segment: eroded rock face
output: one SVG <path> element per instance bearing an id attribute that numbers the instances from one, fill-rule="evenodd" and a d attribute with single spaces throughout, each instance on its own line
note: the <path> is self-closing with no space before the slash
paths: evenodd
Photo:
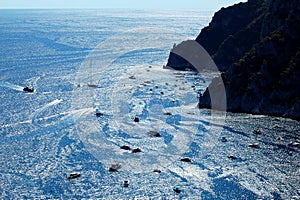
<path id="1" fill-rule="evenodd" d="M 201 97 L 199 107 L 211 108 L 211 96 L 217 96 L 218 90 L 213 86 L 218 84 L 218 81 L 223 81 L 225 85 L 227 100 L 227 110 L 235 112 L 244 112 L 248 113 L 273 115 L 300 119 L 300 46 L 300 0 L 250 0 L 246 3 L 242 3 L 223 9 L 216 13 L 208 27 L 204 28 L 196 39 L 212 56 L 219 69 L 224 72 L 221 77 L 215 79 Z M 179 70 L 181 65 L 187 67 L 182 60 L 176 66 Z M 177 58 L 172 61 L 174 56 L 170 56 L 168 64 L 172 64 Z"/>
<path id="2" fill-rule="evenodd" d="M 251 48 L 253 43 L 259 41 L 259 34 L 253 34 L 257 32 L 257 25 L 261 23 L 262 20 L 257 20 L 257 22 L 253 23 L 253 19 L 257 18 L 262 15 L 264 9 L 260 9 L 264 1 L 260 0 L 252 1 L 247 2 L 234 5 L 227 8 L 223 8 L 215 14 L 209 25 L 203 29 L 196 39 L 196 41 L 204 47 L 209 54 L 213 57 L 215 62 L 221 71 L 225 71 L 231 63 L 236 61 L 247 51 Z M 195 69 L 191 64 L 184 59 L 171 52 L 168 61 L 167 66 L 171 67 L 178 70 Z M 245 33 L 243 32 L 247 32 L 248 37 L 238 37 Z M 231 50 L 231 54 L 225 53 Z M 249 26 L 252 22 L 253 24 Z"/>
<path id="3" fill-rule="evenodd" d="M 245 53 L 250 50 L 253 44 L 254 43 L 258 42 L 260 38 L 259 31 L 257 28 L 262 22 L 261 18 L 265 5 L 263 0 L 254 0 L 244 3 L 240 3 L 233 6 L 227 8 L 223 8 L 215 14 L 209 26 L 204 28 L 196 39 L 208 52 L 213 58 L 217 66 L 219 66 L 220 70 L 224 71 L 233 63 L 239 60 L 241 56 Z"/>
<path id="4" fill-rule="evenodd" d="M 264 5 L 268 5 L 260 17 L 261 23 L 257 28 L 260 39 L 258 43 L 253 43 L 251 49 L 246 53 L 236 62 L 230 64 L 226 72 L 222 75 L 226 90 L 227 100 L 227 110 L 235 112 L 244 112 L 258 114 L 266 114 L 300 119 L 300 97 L 299 93 L 300 83 L 300 28 L 295 24 L 300 24 L 300 0 L 289 1 L 274 0 L 272 1 L 265 1 Z M 200 107 L 210 107 L 208 103 L 210 98 L 209 92 L 212 94 L 219 91 L 207 90 L 200 99 Z M 245 33 L 244 37 L 248 36 Z"/>

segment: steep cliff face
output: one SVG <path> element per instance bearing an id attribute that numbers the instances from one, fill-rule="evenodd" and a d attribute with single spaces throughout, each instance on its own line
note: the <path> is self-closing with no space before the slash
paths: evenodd
<path id="1" fill-rule="evenodd" d="M 258 33 L 258 26 L 261 26 L 262 20 L 262 16 L 264 9 L 266 6 L 264 0 L 249 0 L 248 2 L 236 4 L 227 8 L 223 8 L 214 15 L 209 25 L 203 29 L 196 39 L 196 41 L 204 47 L 209 54 L 210 54 L 221 71 L 225 71 L 231 63 L 236 62 L 245 52 L 249 51 L 253 44 L 259 42 L 260 37 Z M 184 59 L 171 52 L 168 61 L 167 66 L 180 70 L 185 70 L 186 68 L 195 69 L 192 65 Z M 231 50 L 230 54 L 226 53 Z M 247 37 L 243 36 L 247 33 Z"/>
<path id="2" fill-rule="evenodd" d="M 258 19 L 254 19 L 257 27 L 256 34 L 260 39 L 257 43 L 253 42 L 250 50 L 242 55 L 237 61 L 227 63 L 229 67 L 222 77 L 225 84 L 227 99 L 227 108 L 229 111 L 282 116 L 300 119 L 300 46 L 300 0 L 272 0 L 270 1 L 265 1 L 264 7 L 264 11 Z M 206 90 L 199 103 L 199 107 L 210 107 L 210 93 L 212 94 L 217 91 L 210 90 Z M 235 37 L 247 37 L 247 28 L 239 32 Z M 225 42 L 219 48 L 241 48 Z M 230 56 L 232 50 L 222 53 Z"/>
<path id="3" fill-rule="evenodd" d="M 208 52 L 210 54 L 221 71 L 225 71 L 229 65 L 237 61 L 245 52 L 249 51 L 253 44 L 259 42 L 260 38 L 259 31 L 258 27 L 261 26 L 263 12 L 266 5 L 265 5 L 263 0 L 251 0 L 245 3 L 242 3 L 226 8 L 221 9 L 220 11 L 216 13 L 208 27 L 204 28 L 196 39 Z M 230 54 L 227 52 L 230 51 Z"/>
<path id="4" fill-rule="evenodd" d="M 300 119 L 300 27 L 300 0 L 249 0 L 248 2 L 239 4 L 226 8 L 222 9 L 216 13 L 208 27 L 204 28 L 196 39 L 210 54 L 221 71 L 223 71 L 222 78 L 218 77 L 211 84 L 200 99 L 199 107 L 211 108 L 211 101 L 210 96 L 218 92 L 213 85 L 219 85 L 218 81 L 224 80 L 227 98 L 227 108 L 229 111 L 282 116 Z M 171 53 L 168 62 L 168 66 L 178 69 L 193 68 L 188 62 L 178 56 Z"/>

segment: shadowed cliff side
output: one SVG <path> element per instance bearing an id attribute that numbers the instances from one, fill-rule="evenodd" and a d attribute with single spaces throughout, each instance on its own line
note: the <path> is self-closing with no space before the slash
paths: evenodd
<path id="1" fill-rule="evenodd" d="M 201 32 L 196 39 L 197 42 L 205 48 L 207 52 L 211 55 L 214 61 L 221 71 L 225 71 L 231 63 L 233 63 L 239 60 L 243 54 L 250 50 L 253 44 L 259 42 L 260 38 L 257 26 L 261 26 L 263 11 L 266 6 L 263 0 L 250 0 L 249 2 L 236 4 L 227 8 L 223 8 L 215 14 L 207 27 L 203 28 Z M 184 59 L 175 54 L 171 51 L 168 61 L 167 66 L 180 70 L 191 69 L 195 69 L 192 65 Z M 247 34 L 247 37 L 244 37 L 243 34 Z M 226 52 L 230 50 L 230 55 Z"/>
<path id="2" fill-rule="evenodd" d="M 223 79 L 225 86 L 227 98 L 227 111 L 242 112 L 257 114 L 265 114 L 300 119 L 300 94 L 299 96 L 300 81 L 300 0 L 250 0 L 246 3 L 242 3 L 223 9 L 216 13 L 208 27 L 204 28 L 196 39 L 210 54 L 221 71 L 224 71 L 221 78 L 216 78 L 200 98 L 199 107 L 211 108 L 211 101 L 210 96 L 219 91 L 212 89 Z M 177 70 L 184 62 L 171 53 L 167 66 L 175 66 Z M 183 69 L 189 65 L 185 64 Z"/>

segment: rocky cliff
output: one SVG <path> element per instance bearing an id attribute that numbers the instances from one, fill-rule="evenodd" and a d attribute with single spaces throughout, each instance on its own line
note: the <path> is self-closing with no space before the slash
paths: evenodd
<path id="1" fill-rule="evenodd" d="M 257 26 L 259 26 L 262 20 L 262 16 L 264 9 L 266 3 L 262 0 L 251 0 L 245 3 L 240 3 L 227 8 L 223 8 L 214 15 L 209 25 L 203 29 L 196 39 L 196 41 L 204 47 L 209 54 L 210 54 L 221 71 L 225 71 L 231 63 L 235 62 L 244 54 L 251 49 L 252 45 L 260 40 L 260 37 Z M 175 54 L 171 51 L 168 61 L 167 66 L 171 67 L 178 70 L 193 69 L 195 68 L 187 61 L 181 57 Z M 246 32 L 247 37 L 243 37 Z M 227 53 L 229 49 L 230 54 Z"/>
<path id="2" fill-rule="evenodd" d="M 264 114 L 288 117 L 300 120 L 300 24 L 300 0 L 249 0 L 248 2 L 239 4 L 226 8 L 222 9 L 216 13 L 208 27 L 204 28 L 196 39 L 210 54 L 221 71 L 223 71 L 222 78 L 216 78 L 210 85 L 211 90 L 206 90 L 200 100 L 199 107 L 211 108 L 211 101 L 210 96 L 217 92 L 213 86 L 219 84 L 217 80 L 224 81 L 227 98 L 227 110 L 235 112 L 242 112 L 258 114 Z M 184 63 L 184 59 L 179 58 L 171 53 L 167 66 L 175 66 L 180 70 L 180 65 Z M 185 69 L 189 64 L 184 64 Z"/>

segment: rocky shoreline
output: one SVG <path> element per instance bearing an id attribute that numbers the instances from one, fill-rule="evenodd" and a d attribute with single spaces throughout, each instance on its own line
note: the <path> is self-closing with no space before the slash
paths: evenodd
<path id="1" fill-rule="evenodd" d="M 211 108 L 211 97 L 216 96 L 214 93 L 218 93 L 217 86 L 222 80 L 225 86 L 227 102 L 227 111 L 271 115 L 290 118 L 300 120 L 300 28 L 300 0 L 287 1 L 283 0 L 249 0 L 248 2 L 236 4 L 227 8 L 223 8 L 215 14 L 211 22 L 208 27 L 203 28 L 201 32 L 195 41 L 202 45 L 211 56 L 222 73 L 221 77 L 216 77 L 209 86 L 200 98 L 199 105 L 200 108 Z M 193 65 L 177 55 L 171 52 L 167 66 L 178 70 L 193 69 Z"/>

